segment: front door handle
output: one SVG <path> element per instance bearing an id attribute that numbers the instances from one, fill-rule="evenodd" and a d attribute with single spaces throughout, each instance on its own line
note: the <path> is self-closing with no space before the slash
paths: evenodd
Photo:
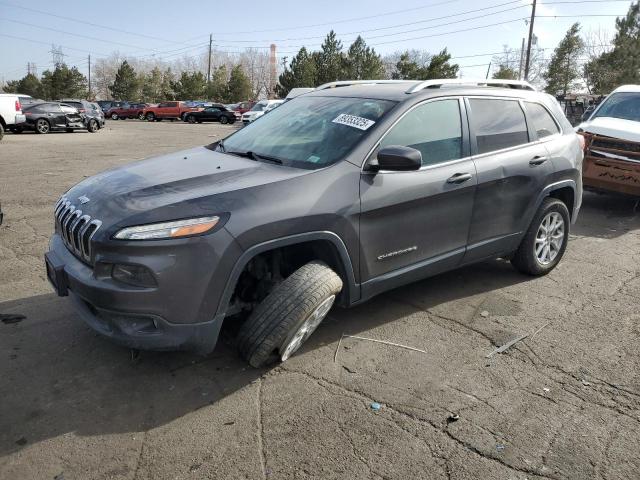
<path id="1" fill-rule="evenodd" d="M 544 156 L 534 156 L 529 162 L 530 165 L 533 166 L 537 166 L 542 164 L 548 160 L 548 157 Z"/>
<path id="2" fill-rule="evenodd" d="M 472 175 L 469 173 L 456 173 L 456 174 L 449 178 L 448 178 L 446 182 L 452 184 L 460 184 L 465 182 L 471 179 Z"/>

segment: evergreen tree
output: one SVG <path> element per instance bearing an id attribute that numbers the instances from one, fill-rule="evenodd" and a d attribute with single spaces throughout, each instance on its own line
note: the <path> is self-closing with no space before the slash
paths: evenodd
<path id="1" fill-rule="evenodd" d="M 212 78 L 207 86 L 206 93 L 207 98 L 219 102 L 225 102 L 229 96 L 227 74 L 227 69 L 225 65 L 222 65 L 213 72 Z"/>
<path id="2" fill-rule="evenodd" d="M 345 79 L 344 70 L 344 56 L 342 52 L 342 42 L 337 39 L 335 32 L 332 29 L 325 39 L 318 54 L 313 56 L 316 60 L 317 77 L 316 82 L 318 85 L 329 82 Z"/>
<path id="3" fill-rule="evenodd" d="M 577 88 L 576 80 L 580 79 L 580 57 L 584 48 L 584 44 L 579 35 L 580 26 L 579 23 L 574 23 L 569 29 L 555 50 L 549 63 L 547 71 L 543 76 L 547 83 L 545 88 L 546 92 L 555 95 L 559 93 L 566 94 L 571 90 Z"/>
<path id="4" fill-rule="evenodd" d="M 518 79 L 518 72 L 511 68 L 505 65 L 500 65 L 499 68 L 492 76 L 493 79 L 501 79 L 514 80 Z"/>
<path id="5" fill-rule="evenodd" d="M 117 100 L 129 100 L 131 101 L 139 99 L 139 83 L 135 71 L 131 65 L 125 60 L 122 63 L 116 74 L 114 82 L 109 88 L 110 91 L 113 98 Z"/>
<path id="6" fill-rule="evenodd" d="M 169 66 L 163 73 L 162 77 L 162 81 L 160 85 L 160 100 L 171 100 L 175 98 L 175 94 L 172 87 L 174 79 L 174 75 Z"/>
<path id="7" fill-rule="evenodd" d="M 228 102 L 233 103 L 244 101 L 251 98 L 252 91 L 251 84 L 241 65 L 235 65 L 231 71 L 230 78 L 228 84 L 228 96 L 227 98 Z"/>
<path id="8" fill-rule="evenodd" d="M 40 80 L 33 74 L 29 73 L 26 76 L 19 80 L 8 81 L 3 90 L 7 93 L 16 93 L 25 94 L 35 98 L 43 97 L 42 86 Z"/>
<path id="9" fill-rule="evenodd" d="M 593 89 L 594 93 L 608 93 L 616 87 L 622 84 L 640 84 L 640 2 L 635 2 L 630 5 L 627 15 L 623 18 L 616 19 L 616 34 L 613 41 L 614 49 L 585 64 L 584 71 L 587 82 Z"/>
<path id="10" fill-rule="evenodd" d="M 70 69 L 64 64 L 57 64 L 53 72 L 49 70 L 44 71 L 40 82 L 42 87 L 41 93 L 44 98 L 53 100 L 65 97 L 80 98 L 85 98 L 87 94 L 87 79 L 75 66 Z"/>
<path id="11" fill-rule="evenodd" d="M 279 83 L 276 87 L 276 91 L 279 96 L 285 97 L 292 88 L 303 87 L 313 87 L 317 86 L 316 77 L 317 73 L 315 60 L 309 54 L 305 47 L 302 47 L 291 62 L 290 68 L 286 68 L 279 78 Z"/>
<path id="12" fill-rule="evenodd" d="M 457 64 L 450 64 L 451 57 L 446 48 L 437 54 L 430 57 L 428 64 L 423 65 L 419 65 L 415 60 L 411 60 L 409 52 L 403 53 L 396 65 L 396 70 L 392 78 L 399 79 L 425 80 L 432 79 L 437 79 L 456 78 L 459 68 Z"/>
<path id="13" fill-rule="evenodd" d="M 367 46 L 363 38 L 359 35 L 347 52 L 347 56 L 345 62 L 345 77 L 351 80 L 372 79 L 381 79 L 385 77 L 384 65 L 380 56 L 376 54 L 375 50 Z"/>
<path id="14" fill-rule="evenodd" d="M 183 100 L 196 100 L 204 98 L 206 89 L 206 79 L 202 72 L 182 72 L 180 79 L 176 82 L 174 82 L 173 87 L 176 97 L 177 98 Z"/>
<path id="15" fill-rule="evenodd" d="M 162 72 L 157 66 L 152 69 L 150 73 L 142 76 L 139 80 L 142 87 L 141 93 L 143 102 L 155 103 L 164 100 L 161 93 L 162 79 Z"/>
<path id="16" fill-rule="evenodd" d="M 408 80 L 421 79 L 421 69 L 417 62 L 410 59 L 409 53 L 406 52 L 401 55 L 400 59 L 396 65 L 396 70 L 393 74 L 393 79 Z"/>
<path id="17" fill-rule="evenodd" d="M 456 64 L 449 63 L 451 57 L 446 48 L 432 57 L 425 71 L 424 79 L 443 79 L 456 78 L 460 67 Z"/>

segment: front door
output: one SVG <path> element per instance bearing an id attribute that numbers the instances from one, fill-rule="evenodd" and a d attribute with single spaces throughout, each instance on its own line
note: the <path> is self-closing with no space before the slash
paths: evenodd
<path id="1" fill-rule="evenodd" d="M 528 128 L 521 102 L 516 99 L 484 98 L 470 98 L 467 102 L 471 129 L 471 142 L 477 173 L 477 190 L 469 236 L 469 244 L 464 263 L 508 253 L 517 247 L 522 232 L 528 227 L 525 220 L 531 204 L 536 200 L 553 168 L 544 145 L 536 141 L 535 130 Z"/>
<path id="2" fill-rule="evenodd" d="M 456 266 L 464 255 L 473 205 L 476 182 L 476 174 L 473 162 L 469 157 L 468 134 L 462 101 L 456 97 L 425 102 L 411 109 L 387 132 L 373 152 L 373 158 L 383 146 L 400 145 L 415 148 L 422 153 L 422 168 L 416 171 L 404 172 L 362 172 L 360 185 L 361 207 L 360 225 L 361 277 L 363 281 L 363 296 L 368 297 L 392 286 L 415 280 Z"/>

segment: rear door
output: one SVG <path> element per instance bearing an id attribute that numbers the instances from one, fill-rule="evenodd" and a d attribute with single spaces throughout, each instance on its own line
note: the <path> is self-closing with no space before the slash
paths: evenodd
<path id="1" fill-rule="evenodd" d="M 62 104 L 60 107 L 64 115 L 66 127 L 73 128 L 82 128 L 84 125 L 83 120 L 83 116 L 79 113 L 78 109 L 69 105 Z"/>
<path id="2" fill-rule="evenodd" d="M 463 257 L 467 241 L 476 185 L 475 168 L 469 154 L 467 122 L 464 113 L 464 104 L 461 99 L 453 97 L 424 102 L 410 109 L 382 138 L 370 157 L 374 157 L 381 147 L 392 145 L 410 146 L 422 152 L 422 166 L 420 170 L 407 172 L 363 172 L 360 181 L 361 213 L 360 224 L 361 274 L 364 283 L 363 295 L 369 296 L 387 288 L 457 266 Z"/>
<path id="3" fill-rule="evenodd" d="M 523 103 L 516 98 L 471 97 L 466 99 L 471 133 L 471 147 L 477 173 L 477 189 L 469 235 L 469 244 L 464 262 L 471 262 L 501 254 L 508 253 L 516 249 L 522 233 L 528 227 L 526 217 L 532 203 L 544 187 L 547 177 L 553 170 L 545 146 L 537 142 L 534 132 L 527 123 Z"/>
<path id="4" fill-rule="evenodd" d="M 161 102 L 156 109 L 155 113 L 155 117 L 162 118 L 166 117 L 169 105 L 172 103 L 170 102 Z"/>
<path id="5" fill-rule="evenodd" d="M 47 103 L 42 105 L 42 109 L 46 117 L 50 124 L 54 128 L 66 128 L 66 117 L 61 108 L 59 104 L 55 103 Z"/>

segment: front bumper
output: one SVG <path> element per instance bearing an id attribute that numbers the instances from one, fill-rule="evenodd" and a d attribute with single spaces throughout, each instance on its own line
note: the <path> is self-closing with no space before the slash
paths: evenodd
<path id="1" fill-rule="evenodd" d="M 143 288 L 123 284 L 100 272 L 100 268 L 92 268 L 75 257 L 66 247 L 58 234 L 54 234 L 50 242 L 50 249 L 45 256 L 48 277 L 59 296 L 69 296 L 77 313 L 91 328 L 118 344 L 131 348 L 149 350 L 190 350 L 205 354 L 213 350 L 225 315 L 216 315 L 218 305 L 216 288 L 211 286 L 199 272 L 193 270 L 189 264 L 183 266 L 194 275 L 188 279 L 180 266 L 173 265 L 165 271 L 153 269 L 159 279 L 157 288 Z M 169 256 L 162 250 L 155 253 L 152 248 L 144 251 L 139 258 L 129 255 L 130 263 L 152 265 L 156 262 L 165 260 Z M 215 233 L 225 241 L 228 234 L 224 229 Z M 200 284 L 188 285 L 193 278 L 199 280 Z M 199 252 L 197 244 L 192 253 L 197 257 Z M 117 262 L 117 255 L 113 254 L 113 259 Z M 169 260 L 174 261 L 179 254 Z M 105 263 L 106 257 L 99 260 Z"/>

